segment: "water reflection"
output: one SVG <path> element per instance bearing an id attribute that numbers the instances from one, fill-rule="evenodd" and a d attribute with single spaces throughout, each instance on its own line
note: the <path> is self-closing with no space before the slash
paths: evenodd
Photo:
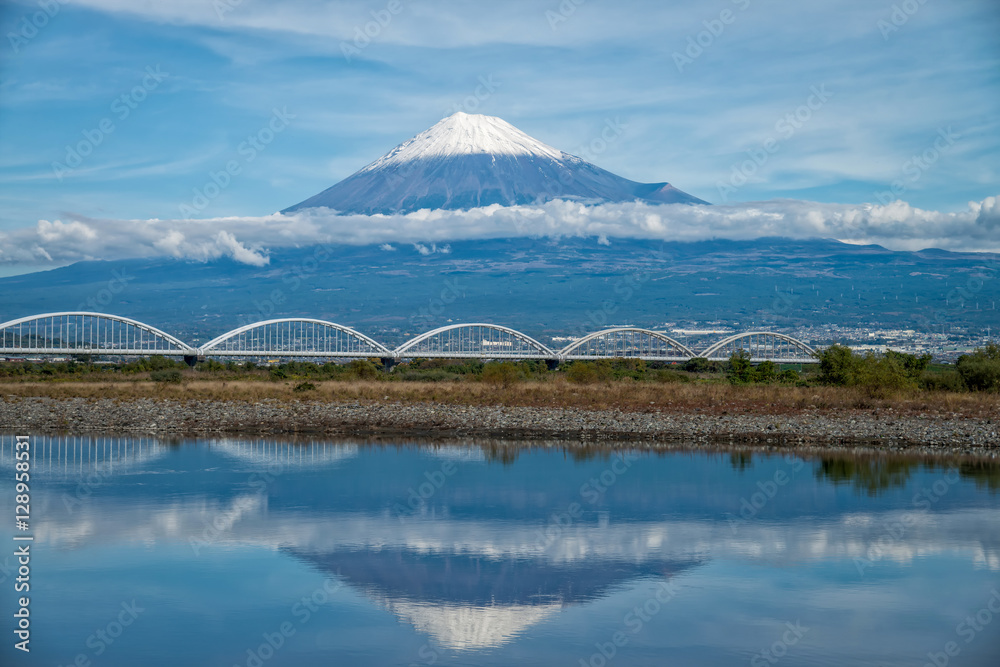
<path id="1" fill-rule="evenodd" d="M 295 651 L 278 652 L 267 665 L 313 665 L 339 657 L 353 664 L 421 664 L 423 645 L 433 647 L 434 664 L 577 664 L 590 659 L 596 637 L 605 642 L 665 582 L 678 587 L 677 603 L 646 621 L 621 649 L 622 664 L 709 664 L 748 659 L 788 620 L 824 625 L 796 647 L 800 660 L 834 665 L 864 655 L 918 659 L 954 630 L 953 620 L 1000 580 L 999 466 L 992 462 L 870 457 L 827 457 L 811 460 L 748 453 L 634 452 L 546 443 L 487 442 L 464 446 L 225 439 L 168 442 L 125 438 L 34 438 L 34 543 L 51 569 L 38 585 L 38 627 L 48 643 L 38 653 L 52 664 L 66 664 L 80 648 L 105 594 L 124 599 L 145 592 L 161 615 L 142 635 L 143 646 L 102 657 L 102 664 L 245 664 L 245 648 L 289 617 L 289 607 L 321 581 L 334 580 L 344 587 L 299 633 Z M 190 655 L 178 662 L 175 629 L 193 623 Z M 1000 645 L 985 637 L 963 655 L 966 665 Z M 0 439 L 0 470 L 7 479 L 13 467 L 10 438 Z M 887 620 L 861 631 L 857 625 L 871 614 Z M 173 660 L 149 661 L 150 645 Z M 0 513 L 10 510 L 11 493 L 0 498 Z M 958 597 L 927 604 L 944 590 Z"/>
<path id="2" fill-rule="evenodd" d="M 819 478 L 828 480 L 836 484 L 849 484 L 873 497 L 878 496 L 888 489 L 905 487 L 909 481 L 912 473 L 923 468 L 929 470 L 942 469 L 941 465 L 934 461 L 923 461 L 913 458 L 860 456 L 856 457 L 821 457 L 817 474 Z M 951 464 L 963 478 L 974 479 L 977 485 L 993 492 L 1000 490 L 1000 464 L 990 461 L 958 461 Z"/>

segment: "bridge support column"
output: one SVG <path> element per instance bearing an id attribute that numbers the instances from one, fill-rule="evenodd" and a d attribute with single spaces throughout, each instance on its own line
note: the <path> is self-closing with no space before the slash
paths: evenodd
<path id="1" fill-rule="evenodd" d="M 205 359 L 204 357 L 200 357 L 196 355 L 185 355 L 183 358 L 185 363 L 191 368 L 195 367 L 196 363 L 200 361 L 204 361 Z"/>
<path id="2" fill-rule="evenodd" d="M 547 359 L 546 362 L 549 371 L 557 371 L 560 364 L 560 360 L 556 359 Z"/>
<path id="3" fill-rule="evenodd" d="M 391 357 L 387 357 L 381 359 L 385 373 L 391 373 L 395 367 L 399 363 L 398 359 Z"/>

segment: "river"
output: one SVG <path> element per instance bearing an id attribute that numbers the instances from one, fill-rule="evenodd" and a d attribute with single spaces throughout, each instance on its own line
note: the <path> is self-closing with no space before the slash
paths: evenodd
<path id="1" fill-rule="evenodd" d="M 30 529 L 15 530 L 15 437 L 0 437 L 0 533 L 1 664 L 257 667 L 332 665 L 553 665 L 605 667 L 611 665 L 1000 665 L 1000 465 L 963 460 L 854 456 L 820 458 L 697 450 L 663 452 L 497 441 L 439 445 L 417 439 L 386 442 L 243 439 L 164 439 L 100 436 L 30 437 Z M 30 595 L 30 654 L 15 649 L 19 597 Z M 17 545 L 30 544 L 30 592 L 16 593 Z"/>

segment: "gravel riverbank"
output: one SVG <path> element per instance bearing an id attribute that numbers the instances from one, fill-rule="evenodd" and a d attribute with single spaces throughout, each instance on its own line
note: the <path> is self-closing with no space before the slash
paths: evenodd
<path id="1" fill-rule="evenodd" d="M 857 411 L 833 414 L 816 412 L 776 415 L 747 414 L 719 415 L 691 412 L 631 412 L 569 408 L 489 407 L 435 404 L 284 402 L 273 400 L 242 402 L 153 400 L 65 399 L 0 397 L 0 430 L 30 433 L 89 432 L 160 435 L 280 434 L 376 436 L 404 435 L 437 438 L 474 437 L 500 437 L 510 439 L 559 439 L 589 442 L 628 441 L 669 444 L 820 448 L 860 448 L 928 454 L 951 454 L 1000 457 L 1000 425 L 997 421 L 944 416 L 888 416 Z"/>

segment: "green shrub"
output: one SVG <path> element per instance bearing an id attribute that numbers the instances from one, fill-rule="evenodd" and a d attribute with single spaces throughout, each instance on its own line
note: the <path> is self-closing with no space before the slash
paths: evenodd
<path id="1" fill-rule="evenodd" d="M 897 366 L 901 367 L 907 377 L 915 381 L 920 378 L 929 365 L 932 359 L 932 355 L 926 354 L 919 356 L 898 352 L 891 350 L 886 350 L 883 356 L 888 359 L 892 360 Z"/>
<path id="2" fill-rule="evenodd" d="M 309 382 L 302 382 L 294 387 L 293 391 L 297 393 L 302 393 L 312 391 L 316 389 L 315 385 Z"/>
<path id="3" fill-rule="evenodd" d="M 818 378 L 821 383 L 836 386 L 858 386 L 868 388 L 872 394 L 884 394 L 889 392 L 916 388 L 931 360 L 931 355 L 927 354 L 919 356 L 888 350 L 881 354 L 869 352 L 862 356 L 845 346 L 834 345 L 818 353 L 820 370 Z"/>
<path id="4" fill-rule="evenodd" d="M 732 354 L 726 365 L 726 369 L 727 377 L 730 383 L 735 385 L 744 384 L 752 384 L 755 380 L 755 371 L 751 361 L 750 355 L 746 350 L 741 350 Z"/>
<path id="5" fill-rule="evenodd" d="M 753 380 L 755 383 L 768 384 L 776 382 L 779 378 L 779 367 L 773 362 L 769 360 L 765 360 L 756 366 L 753 373 Z"/>
<path id="6" fill-rule="evenodd" d="M 521 371 L 515 363 L 507 362 L 493 362 L 485 365 L 482 372 L 482 380 L 487 383 L 496 386 L 506 387 L 521 380 L 522 376 Z"/>
<path id="7" fill-rule="evenodd" d="M 792 369 L 788 369 L 780 373 L 778 377 L 778 381 L 784 384 L 794 384 L 798 386 L 808 386 L 808 384 L 802 381 L 798 372 Z"/>
<path id="8" fill-rule="evenodd" d="M 394 373 L 394 377 L 401 381 L 408 382 L 441 382 L 454 381 L 459 377 L 454 374 L 441 369 L 428 370 L 430 371 L 410 370 L 405 370 Z"/>
<path id="9" fill-rule="evenodd" d="M 647 370 L 647 366 L 645 360 L 634 358 L 617 358 L 610 361 L 610 366 L 613 377 L 616 379 L 630 378 L 636 380 L 640 380 L 645 378 Z"/>
<path id="10" fill-rule="evenodd" d="M 974 391 L 981 391 L 1000 392 L 1000 345 L 991 342 L 984 348 L 977 348 L 971 355 L 961 355 L 956 364 L 957 371 L 968 388 Z"/>
<path id="11" fill-rule="evenodd" d="M 153 382 L 162 383 L 181 383 L 183 379 L 182 373 L 176 369 L 171 369 L 167 370 L 158 370 L 150 372 L 150 378 Z"/>
<path id="12" fill-rule="evenodd" d="M 854 383 L 857 368 L 861 359 L 848 346 L 834 345 L 817 353 L 819 360 L 819 381 L 824 384 L 838 386 L 848 386 Z"/>
<path id="13" fill-rule="evenodd" d="M 154 355 L 149 357 L 146 361 L 147 366 L 149 370 L 154 371 L 173 369 L 178 366 L 178 362 L 172 361 L 172 360 L 160 355 Z"/>
<path id="14" fill-rule="evenodd" d="M 227 365 L 217 360 L 211 359 L 196 365 L 199 371 L 210 372 L 218 372 L 227 370 Z"/>
<path id="15" fill-rule="evenodd" d="M 573 383 L 580 384 L 593 384 L 611 379 L 613 371 L 609 360 L 604 359 L 595 362 L 587 361 L 576 361 L 571 364 L 567 370 L 566 375 L 568 380 Z"/>
<path id="16" fill-rule="evenodd" d="M 360 380 L 366 380 L 377 379 L 380 373 L 377 367 L 370 361 L 358 359 L 350 362 L 347 366 L 346 375 L 350 378 Z"/>
<path id="17" fill-rule="evenodd" d="M 955 370 L 938 373 L 926 373 L 922 375 L 919 381 L 919 385 L 923 390 L 934 391 L 964 392 L 968 389 L 961 375 Z"/>
<path id="18" fill-rule="evenodd" d="M 870 395 L 884 397 L 894 392 L 917 388 L 917 384 L 915 379 L 908 374 L 906 369 L 896 358 L 869 353 L 862 360 L 856 370 L 852 384 L 868 389 Z"/>
<path id="19" fill-rule="evenodd" d="M 661 383 L 686 383 L 691 382 L 690 376 L 679 372 L 667 369 L 659 369 L 651 372 L 650 377 L 655 381 Z"/>
<path id="20" fill-rule="evenodd" d="M 681 367 L 682 370 L 693 373 L 715 373 L 720 372 L 721 368 L 720 364 L 703 357 L 697 357 L 687 360 Z"/>

